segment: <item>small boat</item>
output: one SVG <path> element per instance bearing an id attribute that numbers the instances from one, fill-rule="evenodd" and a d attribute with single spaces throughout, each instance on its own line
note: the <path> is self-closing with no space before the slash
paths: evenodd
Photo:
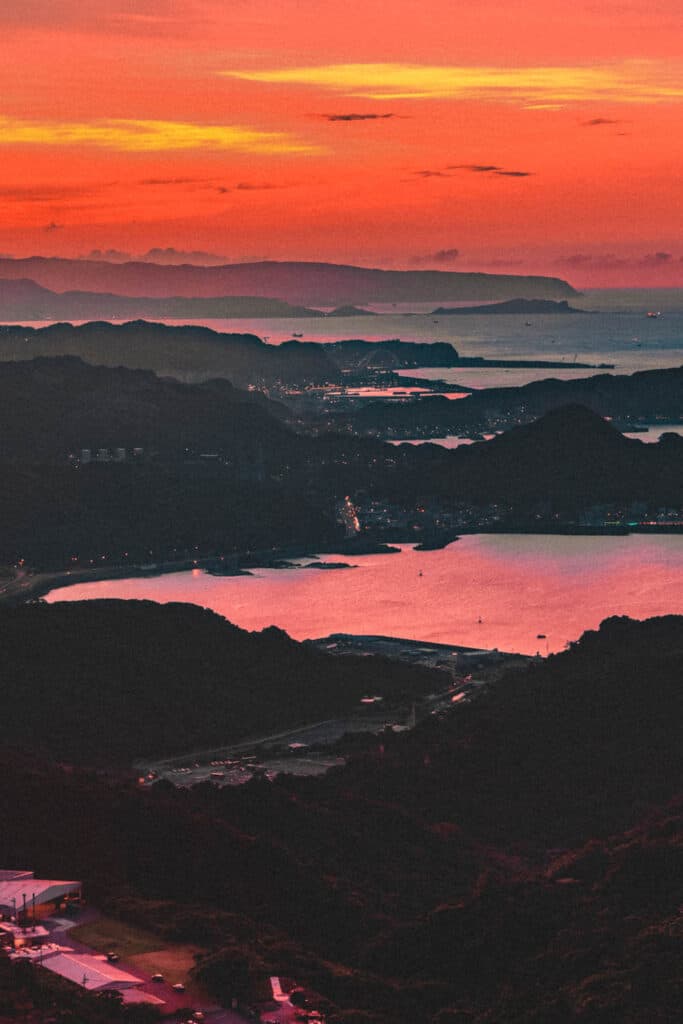
<path id="1" fill-rule="evenodd" d="M 292 337 L 295 338 L 301 338 L 304 336 L 303 333 L 292 332 Z"/>
<path id="2" fill-rule="evenodd" d="M 647 312 L 647 318 L 660 318 L 662 314 L 658 310 L 657 312 L 651 311 L 652 312 Z"/>

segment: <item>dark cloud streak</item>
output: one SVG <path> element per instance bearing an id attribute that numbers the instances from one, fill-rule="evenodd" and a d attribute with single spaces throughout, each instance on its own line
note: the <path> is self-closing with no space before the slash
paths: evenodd
<path id="1" fill-rule="evenodd" d="M 348 113 L 346 114 L 324 114 L 320 116 L 329 122 L 357 122 L 383 120 L 397 117 L 392 113 L 368 113 L 364 114 L 354 113 Z"/>

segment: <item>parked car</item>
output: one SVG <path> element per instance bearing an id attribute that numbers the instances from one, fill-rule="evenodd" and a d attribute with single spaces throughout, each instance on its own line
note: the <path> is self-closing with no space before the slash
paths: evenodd
<path id="1" fill-rule="evenodd" d="M 120 959 L 120 955 L 114 951 L 109 951 L 106 955 L 107 961 L 111 963 L 117 963 Z"/>
<path id="2" fill-rule="evenodd" d="M 164 978 L 163 974 L 159 973 L 158 973 L 151 975 L 151 981 L 159 983 L 164 982 Z"/>
<path id="3" fill-rule="evenodd" d="M 185 987 L 183 983 L 176 983 L 172 985 L 173 990 L 180 993 L 185 992 Z"/>

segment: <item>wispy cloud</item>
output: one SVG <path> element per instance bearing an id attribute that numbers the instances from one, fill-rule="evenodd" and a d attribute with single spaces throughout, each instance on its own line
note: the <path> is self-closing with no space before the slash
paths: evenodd
<path id="1" fill-rule="evenodd" d="M 621 120 L 602 117 L 596 117 L 582 122 L 582 126 L 587 127 L 609 126 L 623 123 Z"/>
<path id="2" fill-rule="evenodd" d="M 674 254 L 664 251 L 659 251 L 642 255 L 622 256 L 610 252 L 593 254 L 577 253 L 561 258 L 556 261 L 558 265 L 577 268 L 614 270 L 631 267 L 651 268 L 671 266 L 675 259 Z"/>
<path id="3" fill-rule="evenodd" d="M 419 266 L 424 265 L 431 265 L 435 264 L 448 265 L 456 261 L 460 255 L 459 249 L 455 248 L 444 248 L 428 254 L 413 257 L 411 261 L 413 265 Z"/>
<path id="4" fill-rule="evenodd" d="M 128 252 L 110 248 L 105 250 L 97 249 L 93 249 L 87 254 L 79 258 L 89 260 L 121 263 L 130 261 L 134 257 Z"/>
<path id="5" fill-rule="evenodd" d="M 241 182 L 234 186 L 236 191 L 258 191 L 271 190 L 283 187 L 272 183 L 259 183 Z"/>
<path id="6" fill-rule="evenodd" d="M 514 170 L 506 169 L 497 165 L 487 164 L 461 164 L 459 165 L 449 165 L 447 170 L 464 170 L 480 174 L 490 174 L 502 176 L 519 178 L 531 176 L 534 172 L 521 170 Z"/>
<path id="7" fill-rule="evenodd" d="M 424 170 L 415 171 L 414 174 L 419 177 L 426 178 L 447 178 L 451 176 L 443 171 L 439 170 L 433 170 L 428 169 Z"/>
<path id="8" fill-rule="evenodd" d="M 84 198 L 97 195 L 102 191 L 102 187 L 47 185 L 35 185 L 33 186 L 0 186 L 0 201 L 5 200 L 26 203 L 56 203 L 71 200 L 75 198 Z"/>
<path id="9" fill-rule="evenodd" d="M 221 265 L 227 262 L 226 257 L 218 254 L 202 251 L 193 251 L 179 250 L 172 247 L 163 248 L 154 247 L 138 258 L 143 261 L 151 262 L 168 265 L 190 264 L 211 265 Z"/>
<path id="10" fill-rule="evenodd" d="M 397 116 L 392 113 L 367 113 L 363 114 L 355 113 L 349 113 L 347 114 L 324 114 L 320 116 L 330 122 L 359 122 L 391 119 Z"/>
<path id="11" fill-rule="evenodd" d="M 462 169 L 471 171 L 475 173 L 486 173 L 499 171 L 500 169 L 497 165 L 475 164 L 460 164 L 458 165 L 449 165 L 449 169 Z"/>
<path id="12" fill-rule="evenodd" d="M 228 150 L 269 154 L 307 154 L 316 148 L 284 132 L 268 132 L 253 128 L 234 125 L 209 125 L 169 121 L 128 119 L 95 120 L 87 122 L 54 122 L 34 121 L 0 116 L 0 145 L 38 145 L 61 146 L 84 145 L 119 151 L 146 152 L 189 150 Z"/>
<path id="13" fill-rule="evenodd" d="M 183 2 L 179 7 L 177 0 L 134 0 L 135 11 L 121 9 L 124 4 L 114 4 L 109 0 L 92 0 L 88 3 L 75 3 L 71 0 L 22 0 L 22 3 L 8 3 L 0 5 L 0 25 L 5 31 L 22 30 L 47 30 L 51 32 L 71 32 L 75 31 L 100 34 L 153 35 L 157 36 L 171 32 L 187 35 L 189 25 L 195 25 L 199 19 L 199 11 L 194 3 Z"/>
<path id="14" fill-rule="evenodd" d="M 160 178 L 144 178 L 139 181 L 139 185 L 161 187 L 165 186 L 192 185 L 210 185 L 211 179 L 184 177 Z"/>
<path id="15" fill-rule="evenodd" d="M 594 101 L 624 103 L 669 102 L 683 98 L 682 62 L 659 60 L 630 60 L 601 65 L 503 67 L 497 66 L 445 66 L 393 63 L 353 63 L 255 70 L 222 71 L 223 75 L 255 82 L 311 86 L 355 97 L 386 101 L 405 99 L 455 98 L 528 105 L 576 103 Z"/>

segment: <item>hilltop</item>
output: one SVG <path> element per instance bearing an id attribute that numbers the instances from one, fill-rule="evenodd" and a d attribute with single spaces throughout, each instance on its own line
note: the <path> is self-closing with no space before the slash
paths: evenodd
<path id="1" fill-rule="evenodd" d="M 166 757 L 318 721 L 356 709 L 363 694 L 380 692 L 390 699 L 405 699 L 447 688 L 449 678 L 434 670 L 395 663 L 381 657 L 336 657 L 293 639 L 275 627 L 251 634 L 208 610 L 192 605 L 117 600 L 35 604 L 0 609 L 0 660 L 3 665 L 3 705 L 25 747 L 59 760 L 92 765 L 131 765 L 134 760 L 155 756 Z M 79 708 L 79 730 L 71 729 L 74 707 Z"/>
<path id="2" fill-rule="evenodd" d="M 519 297 L 560 299 L 576 295 L 575 290 L 562 279 L 550 277 L 431 271 L 394 271 L 325 263 L 268 261 L 217 266 L 164 266 L 152 263 L 134 262 L 117 264 L 100 261 L 32 257 L 24 259 L 0 259 L 0 279 L 27 278 L 46 288 L 59 292 L 72 290 L 104 292 L 113 291 L 121 295 L 161 298 L 171 296 L 188 297 L 251 296 L 274 297 L 296 305 L 335 307 L 371 303 L 467 300 L 493 301 Z"/>
<path id="3" fill-rule="evenodd" d="M 403 342 L 398 339 L 393 339 L 377 342 L 371 342 L 360 339 L 348 339 L 340 341 L 322 343 L 325 352 L 329 353 L 336 364 L 343 369 L 356 369 L 369 366 L 392 369 L 401 368 L 436 367 L 456 367 L 461 361 L 457 351 L 452 344 L 445 342 L 424 343 L 414 342 Z"/>

